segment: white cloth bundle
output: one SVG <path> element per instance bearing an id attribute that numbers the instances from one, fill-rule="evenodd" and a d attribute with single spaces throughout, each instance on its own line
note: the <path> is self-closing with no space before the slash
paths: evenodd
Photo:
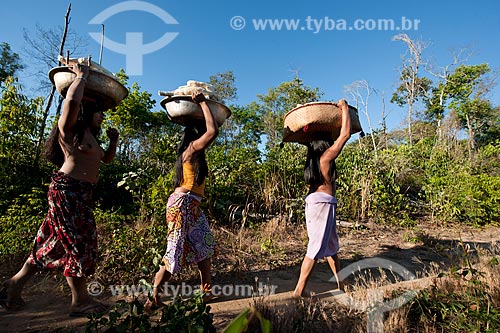
<path id="1" fill-rule="evenodd" d="M 66 58 L 61 55 L 58 55 L 58 61 L 62 63 L 67 66 L 71 66 L 78 63 L 80 64 L 87 65 L 88 63 L 88 58 L 84 57 L 76 58 Z M 90 69 L 104 74 L 110 76 L 114 77 L 114 74 L 99 64 L 95 62 L 92 62 L 90 68 Z"/>
<path id="2" fill-rule="evenodd" d="M 206 98 L 211 100 L 218 101 L 220 100 L 219 96 L 213 91 L 212 85 L 202 82 L 193 80 L 189 80 L 186 85 L 179 87 L 170 93 L 174 96 L 190 96 L 194 93 L 200 93 L 204 94 Z"/>

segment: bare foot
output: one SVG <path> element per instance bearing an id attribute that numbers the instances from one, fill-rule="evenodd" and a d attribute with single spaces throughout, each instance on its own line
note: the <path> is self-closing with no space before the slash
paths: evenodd
<path id="1" fill-rule="evenodd" d="M 109 306 L 105 304 L 98 302 L 93 302 L 89 303 L 80 305 L 72 305 L 70 311 L 70 316 L 73 317 L 85 317 L 89 315 L 90 314 L 95 314 L 99 313 L 103 314 L 109 311 Z"/>
<path id="2" fill-rule="evenodd" d="M 298 299 L 311 298 L 315 296 L 315 292 L 311 291 L 309 291 L 303 290 L 303 291 L 299 293 L 299 291 L 295 290 L 292 295 L 293 298 Z"/>
<path id="3" fill-rule="evenodd" d="M 145 309 L 150 309 L 157 306 L 156 303 L 157 302 L 152 301 L 148 298 L 144 305 Z"/>
<path id="4" fill-rule="evenodd" d="M 4 282 L 0 288 L 0 305 L 4 307 L 10 311 L 19 311 L 25 308 L 25 304 L 24 300 L 20 297 L 20 290 L 16 286 L 10 279 Z"/>
<path id="5" fill-rule="evenodd" d="M 146 313 L 151 314 L 153 313 L 164 305 L 161 301 L 158 296 L 154 297 L 148 297 L 147 301 L 145 302 L 144 307 Z"/>
<path id="6" fill-rule="evenodd" d="M 212 294 L 213 293 L 208 292 L 204 294 L 202 298 L 205 303 L 209 303 L 210 302 L 216 298 L 218 298 Z"/>

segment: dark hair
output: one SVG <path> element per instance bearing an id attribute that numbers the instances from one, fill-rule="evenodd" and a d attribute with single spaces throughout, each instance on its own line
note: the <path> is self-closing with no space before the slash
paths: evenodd
<path id="1" fill-rule="evenodd" d="M 88 104 L 81 104 L 80 106 L 80 110 L 79 115 L 74 127 L 74 131 L 75 133 L 73 143 L 73 147 L 77 147 L 82 142 L 85 130 L 91 127 L 91 132 L 99 144 L 100 128 L 92 128 L 93 114 L 101 110 L 94 108 Z M 62 166 L 64 162 L 64 155 L 59 142 L 59 135 L 60 133 L 57 121 L 56 121 L 44 146 L 44 155 L 46 159 L 58 167 Z"/>
<path id="2" fill-rule="evenodd" d="M 173 181 L 174 183 L 174 187 L 179 187 L 183 180 L 183 167 L 182 169 L 183 160 L 182 156 L 184 152 L 194 140 L 198 139 L 206 130 L 205 125 L 201 123 L 194 126 L 187 126 L 184 131 L 181 141 L 177 149 L 178 156 L 176 161 L 175 174 Z M 196 153 L 195 158 L 197 159 L 197 163 L 195 163 L 195 168 L 194 173 L 195 181 L 197 185 L 201 185 L 205 179 L 208 173 L 208 167 L 206 159 L 205 150 Z"/>
<path id="3" fill-rule="evenodd" d="M 304 173 L 305 182 L 310 186 L 310 191 L 313 192 L 321 185 L 325 182 L 324 178 L 321 172 L 320 165 L 320 158 L 323 153 L 331 146 L 332 142 L 323 140 L 314 140 L 306 145 L 308 150 L 307 155 Z M 331 160 L 328 176 L 333 184 L 336 168 L 335 160 Z"/>

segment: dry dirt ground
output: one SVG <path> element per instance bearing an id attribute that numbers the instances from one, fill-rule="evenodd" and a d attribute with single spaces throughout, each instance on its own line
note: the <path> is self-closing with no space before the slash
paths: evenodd
<path id="1" fill-rule="evenodd" d="M 397 267 L 401 266 L 418 278 L 434 274 L 438 271 L 446 268 L 453 253 L 458 249 L 457 244 L 469 244 L 472 248 L 497 249 L 500 244 L 500 227 L 488 227 L 484 229 L 447 227 L 437 228 L 422 224 L 415 228 L 405 229 L 369 225 L 358 228 L 351 226 L 340 226 L 341 246 L 340 256 L 343 268 L 363 261 L 373 265 L 373 258 L 383 258 Z M 17 312 L 9 312 L 0 306 L 0 332 L 25 332 L 76 331 L 83 331 L 87 318 L 72 318 L 68 316 L 70 294 L 65 286 L 47 274 L 35 277 L 26 288 L 23 296 L 27 304 L 24 310 Z M 294 288 L 300 268 L 299 261 L 295 260 L 295 264 L 284 268 L 271 270 L 262 269 L 228 274 L 218 274 L 214 272 L 213 284 L 249 284 L 253 285 L 261 283 L 275 288 L 275 295 L 265 299 L 270 302 L 294 302 L 289 297 Z M 214 315 L 214 322 L 220 332 L 240 312 L 252 304 L 253 298 L 233 296 L 221 296 L 210 303 L 211 311 Z M 326 262 L 319 262 L 314 270 L 308 286 L 318 297 L 322 295 L 331 296 L 330 291 L 336 287 L 331 280 L 332 274 Z M 288 248 L 284 252 L 305 252 L 305 246 L 294 243 L 294 249 Z M 99 296 L 102 301 L 112 304 L 121 297 Z M 1 267 L 0 276 L 4 280 L 12 270 Z M 215 260 L 225 260 L 223 255 Z M 399 279 L 407 280 L 408 276 Z M 425 282 L 429 279 L 420 279 Z"/>

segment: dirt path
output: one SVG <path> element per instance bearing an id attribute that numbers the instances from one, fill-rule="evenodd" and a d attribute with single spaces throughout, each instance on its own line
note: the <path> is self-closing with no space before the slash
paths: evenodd
<path id="1" fill-rule="evenodd" d="M 423 226 L 416 229 L 421 231 L 396 230 L 386 227 L 373 227 L 349 232 L 340 228 L 342 241 L 342 251 L 340 255 L 344 268 L 364 260 L 370 263 L 375 258 L 383 258 L 406 269 L 417 278 L 423 276 L 434 266 L 446 267 L 448 256 L 459 242 L 467 243 L 474 247 L 486 248 L 500 244 L 500 228 L 492 227 L 481 229 L 454 230 L 449 228 L 433 229 Z M 36 287 L 33 282 L 26 288 L 24 297 L 27 302 L 26 308 L 19 312 L 9 312 L 0 306 L 0 332 L 42 332 L 75 330 L 83 331 L 87 318 L 72 318 L 68 316 L 70 293 L 50 275 L 37 278 Z M 241 273 L 235 276 L 214 276 L 214 282 L 223 281 L 226 286 L 230 280 L 233 284 L 253 285 L 258 287 L 267 286 L 268 290 L 273 289 L 275 295 L 267 298 L 268 302 L 293 302 L 290 298 L 300 269 L 297 265 L 285 269 L 268 271 L 264 270 Z M 216 326 L 221 330 L 240 312 L 253 303 L 253 298 L 232 294 L 216 299 L 210 304 Z M 307 289 L 325 297 L 330 297 L 330 290 L 335 289 L 335 283 L 331 281 L 333 276 L 326 262 L 321 262 L 316 266 Z M 100 300 L 111 303 L 120 298 L 102 296 Z"/>

